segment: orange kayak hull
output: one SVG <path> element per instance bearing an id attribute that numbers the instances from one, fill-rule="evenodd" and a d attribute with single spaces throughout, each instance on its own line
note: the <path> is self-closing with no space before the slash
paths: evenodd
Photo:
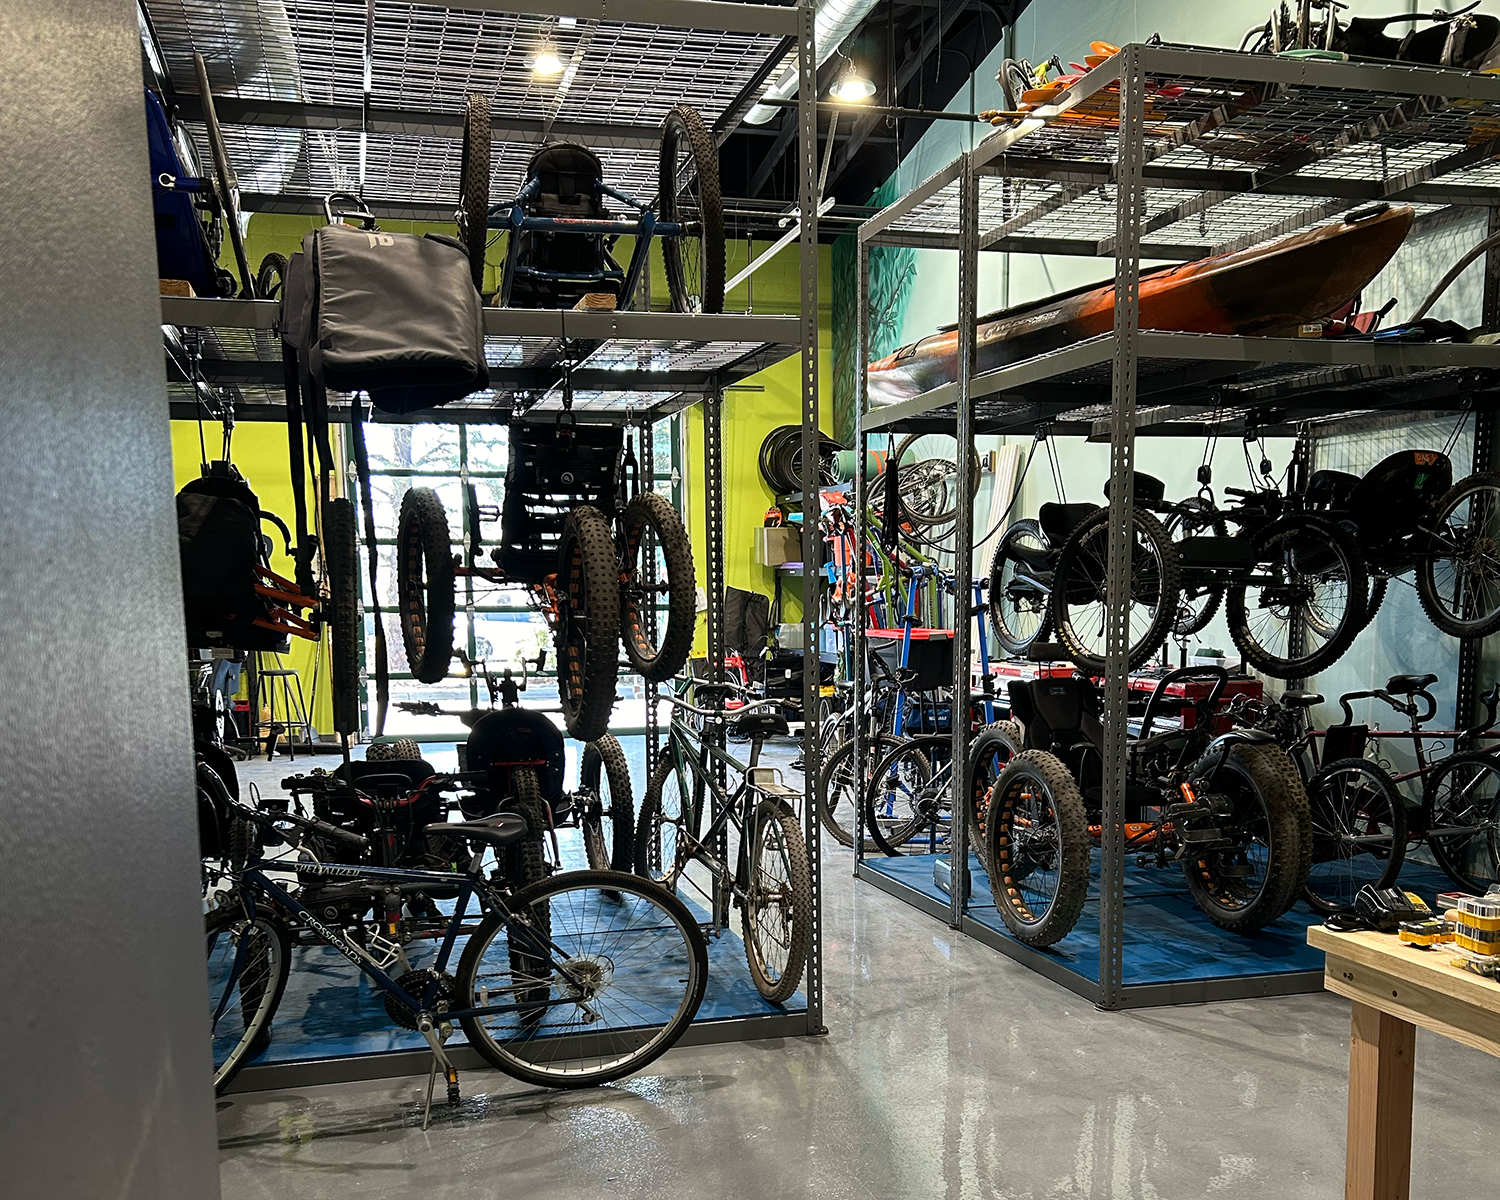
<path id="1" fill-rule="evenodd" d="M 1198 333 L 1279 336 L 1293 334 L 1300 325 L 1321 320 L 1352 302 L 1393 256 L 1411 229 L 1415 212 L 1408 206 L 1394 206 L 1357 221 L 1327 225 L 1240 251 L 1150 272 L 1140 282 L 1141 328 Z M 1070 345 L 1113 330 L 1115 287 L 1110 284 L 996 314 L 979 322 L 977 372 L 983 372 Z M 948 330 L 914 342 L 869 366 L 869 399 L 873 405 L 895 403 L 956 380 L 957 331 Z"/>

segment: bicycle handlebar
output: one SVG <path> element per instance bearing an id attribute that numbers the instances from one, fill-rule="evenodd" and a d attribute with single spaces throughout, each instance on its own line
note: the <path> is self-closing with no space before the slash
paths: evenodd
<path id="1" fill-rule="evenodd" d="M 261 826 L 271 827 L 279 823 L 288 824 L 311 831 L 332 840 L 341 842 L 353 849 L 362 852 L 369 848 L 369 840 L 361 835 L 315 818 L 309 818 L 288 812 L 265 812 L 230 798 L 229 806 L 247 820 Z"/>
<path id="2" fill-rule="evenodd" d="M 1410 694 L 1425 700 L 1425 711 L 1418 715 L 1416 703 L 1407 703 L 1397 699 L 1383 688 L 1365 691 L 1355 691 L 1341 695 L 1338 702 L 1344 714 L 1344 725 L 1352 725 L 1354 721 L 1350 701 L 1368 698 L 1379 699 L 1395 710 L 1413 719 L 1413 724 L 1419 726 L 1433 719 L 1437 709 L 1436 699 L 1424 688 Z M 1494 708 L 1490 706 L 1491 724 L 1494 720 Z M 1500 684 L 1496 684 L 1496 692 L 1500 694 Z"/>
<path id="3" fill-rule="evenodd" d="M 676 707 L 684 709 L 705 716 L 717 716 L 726 715 L 731 712 L 738 715 L 757 708 L 769 706 L 778 706 L 783 702 L 775 699 L 763 699 L 745 702 L 740 708 L 732 710 L 709 709 L 694 705 L 678 697 L 669 695 L 663 698 Z"/>

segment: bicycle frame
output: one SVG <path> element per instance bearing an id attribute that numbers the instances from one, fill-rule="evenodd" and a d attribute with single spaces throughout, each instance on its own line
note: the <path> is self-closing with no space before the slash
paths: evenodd
<path id="1" fill-rule="evenodd" d="M 436 996 L 436 978 L 422 997 L 414 996 L 393 979 L 364 949 L 343 934 L 326 926 L 292 895 L 266 875 L 261 866 L 249 866 L 241 874 L 239 900 L 249 918 L 254 918 L 256 894 L 264 894 L 309 925 L 324 941 L 338 951 L 380 989 L 415 1013 L 428 1011 Z M 452 888 L 456 881 L 453 873 L 405 869 L 297 862 L 288 866 L 301 874 L 317 874 L 329 877 Z M 503 916 L 513 916 L 503 900 L 471 871 L 458 877 L 459 893 L 439 949 L 435 970 L 446 972 L 471 897 L 479 896 Z M 573 1004 L 577 998 L 569 996 L 507 1005 L 492 1005 L 444 1012 L 444 1019 L 448 1021 Z M 553 956 L 558 947 L 537 935 L 525 921 L 512 926 L 512 931 L 522 933 L 521 941 L 530 941 L 529 952 L 546 959 L 549 969 L 572 981 Z M 245 938 L 237 949 L 231 979 L 238 978 L 250 940 Z M 234 988 L 227 987 L 212 1020 L 218 1021 L 230 1001 Z"/>

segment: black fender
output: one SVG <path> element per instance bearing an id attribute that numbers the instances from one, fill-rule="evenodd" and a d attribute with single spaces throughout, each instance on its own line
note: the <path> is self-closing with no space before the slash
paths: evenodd
<path id="1" fill-rule="evenodd" d="M 1195 783 L 1214 777 L 1236 744 L 1275 744 L 1275 736 L 1263 730 L 1248 728 L 1232 730 L 1216 737 L 1193 766 L 1189 781 Z"/>

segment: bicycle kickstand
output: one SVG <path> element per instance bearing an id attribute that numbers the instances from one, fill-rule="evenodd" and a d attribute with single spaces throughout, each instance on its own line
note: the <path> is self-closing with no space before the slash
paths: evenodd
<path id="1" fill-rule="evenodd" d="M 447 1086 L 447 1102 L 449 1107 L 457 1107 L 460 1099 L 458 1073 L 443 1048 L 443 1042 L 451 1032 L 451 1024 L 444 1021 L 440 1027 L 435 1027 L 430 1016 L 424 1013 L 419 1017 L 418 1028 L 432 1051 L 433 1060 L 429 1075 L 422 1128 L 425 1132 L 429 1128 L 432 1097 L 438 1067 L 442 1066 Z"/>

